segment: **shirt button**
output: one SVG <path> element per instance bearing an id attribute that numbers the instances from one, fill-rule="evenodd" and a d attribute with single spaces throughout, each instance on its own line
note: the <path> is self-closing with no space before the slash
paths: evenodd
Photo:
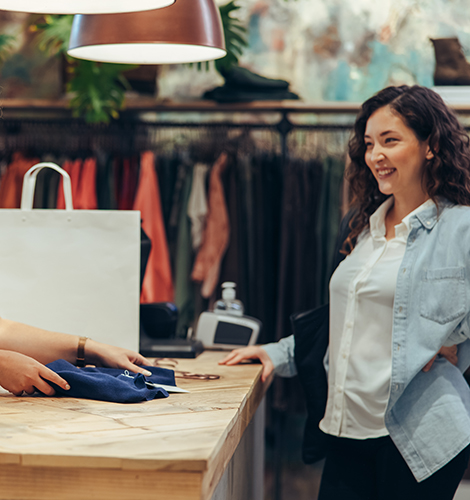
<path id="1" fill-rule="evenodd" d="M 399 312 L 402 312 L 403 309 L 402 306 L 399 306 L 398 309 Z"/>
<path id="2" fill-rule="evenodd" d="M 403 269 L 403 275 L 406 271 L 406 268 Z"/>
<path id="3" fill-rule="evenodd" d="M 347 328 L 352 328 L 353 325 L 352 322 L 347 322 L 346 325 Z"/>

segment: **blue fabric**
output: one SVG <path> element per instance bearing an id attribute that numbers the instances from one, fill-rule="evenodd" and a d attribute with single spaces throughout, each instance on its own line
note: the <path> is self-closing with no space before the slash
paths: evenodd
<path id="1" fill-rule="evenodd" d="M 394 304 L 392 344 L 392 368 L 390 394 L 385 416 L 385 424 L 393 441 L 418 481 L 426 479 L 455 457 L 470 444 L 470 388 L 463 375 L 470 363 L 470 207 L 457 205 L 441 200 L 438 213 L 435 205 L 424 210 L 410 218 L 411 228 L 404 257 L 398 273 Z M 264 346 L 274 365 L 276 373 L 286 376 L 293 376 L 297 373 L 294 357 L 295 340 L 291 335 L 278 343 Z M 429 372 L 421 370 L 443 345 L 458 344 L 458 367 L 439 356 Z"/>
<path id="2" fill-rule="evenodd" d="M 69 383 L 71 388 L 67 391 L 53 383 L 48 382 L 55 390 L 57 395 L 78 398 L 82 398 L 121 403 L 132 403 L 168 397 L 168 392 L 161 388 L 147 387 L 145 382 L 175 386 L 174 370 L 148 366 L 143 367 L 153 374 L 148 377 L 121 369 L 107 368 L 95 368 L 89 367 L 79 368 L 61 358 L 45 366 L 58 374 Z"/>

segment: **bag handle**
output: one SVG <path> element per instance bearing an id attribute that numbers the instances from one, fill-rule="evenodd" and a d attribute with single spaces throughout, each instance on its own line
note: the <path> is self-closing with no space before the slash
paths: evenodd
<path id="1" fill-rule="evenodd" d="M 57 171 L 62 175 L 65 204 L 65 211 L 73 211 L 73 208 L 71 182 L 69 174 L 55 163 L 47 162 L 42 162 L 32 166 L 26 173 L 23 182 L 21 204 L 21 210 L 32 210 L 37 176 L 40 171 L 44 168 L 50 168 Z"/>

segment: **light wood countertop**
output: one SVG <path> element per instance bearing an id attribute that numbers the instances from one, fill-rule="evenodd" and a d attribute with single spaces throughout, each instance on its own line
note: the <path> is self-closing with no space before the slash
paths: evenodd
<path id="1" fill-rule="evenodd" d="M 140 498 L 171 499 L 209 499 L 233 454 L 245 429 L 251 420 L 268 386 L 260 382 L 261 364 L 248 364 L 231 367 L 217 365 L 225 353 L 207 351 L 194 360 L 178 360 L 178 369 L 220 375 L 218 380 L 193 380 L 177 379 L 177 386 L 190 390 L 190 394 L 171 394 L 169 398 L 134 404 L 120 404 L 72 398 L 18 397 L 4 393 L 0 394 L 0 499 L 42 499 L 46 500 L 91 499 L 136 500 Z"/>

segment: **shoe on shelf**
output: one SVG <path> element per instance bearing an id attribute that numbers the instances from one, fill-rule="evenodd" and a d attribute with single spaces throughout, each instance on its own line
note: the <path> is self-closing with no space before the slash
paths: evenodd
<path id="1" fill-rule="evenodd" d="M 458 86 L 470 85 L 470 65 L 465 56 L 458 38 L 443 38 L 439 39 L 431 39 L 434 47 L 436 62 L 434 76 L 434 84 L 437 86 L 449 86 L 453 85 Z"/>
<path id="2" fill-rule="evenodd" d="M 289 82 L 278 79 L 271 79 L 257 74 L 245 68 L 238 66 L 233 66 L 229 69 L 220 71 L 225 80 L 226 84 L 235 87 L 258 89 L 287 90 L 289 86 Z"/>

